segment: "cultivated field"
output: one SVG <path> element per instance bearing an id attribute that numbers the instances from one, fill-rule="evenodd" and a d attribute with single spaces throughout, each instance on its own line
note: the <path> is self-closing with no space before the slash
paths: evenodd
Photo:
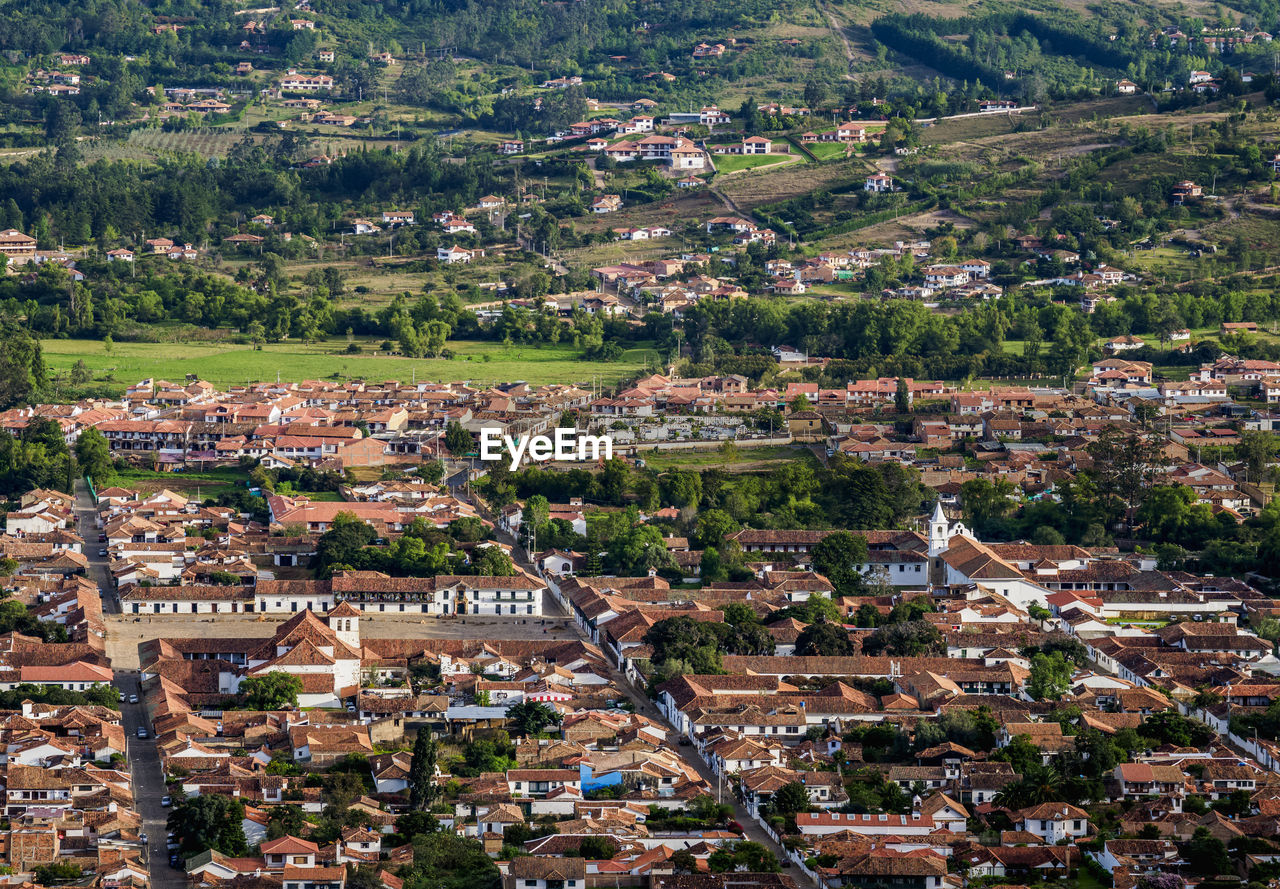
<path id="1" fill-rule="evenodd" d="M 74 340 L 47 340 L 42 343 L 46 362 L 53 371 L 66 371 L 82 358 L 96 379 L 117 383 L 121 388 L 151 377 L 180 382 L 186 373 L 195 374 L 219 387 L 265 380 L 341 379 L 469 381 L 480 386 L 523 380 L 533 384 L 572 383 L 610 385 L 656 364 L 658 354 L 650 348 L 629 348 L 617 363 L 582 362 L 577 349 L 568 344 L 536 346 L 464 341 L 448 343 L 456 355 L 451 359 L 415 359 L 375 353 L 378 342 L 362 341 L 363 354 L 345 355 L 346 340 L 306 344 L 298 343 L 268 344 L 258 351 L 249 346 L 220 343 L 116 343 L 108 354 L 100 341 Z"/>

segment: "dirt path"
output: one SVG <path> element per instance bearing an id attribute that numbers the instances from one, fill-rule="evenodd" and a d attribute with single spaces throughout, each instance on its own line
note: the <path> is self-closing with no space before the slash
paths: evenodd
<path id="1" fill-rule="evenodd" d="M 851 70 L 855 62 L 855 54 L 843 27 L 836 18 L 824 0 L 817 0 L 817 5 L 828 22 L 833 33 L 840 39 L 847 62 L 847 68 Z M 848 69 L 843 76 L 846 80 L 854 79 Z"/>

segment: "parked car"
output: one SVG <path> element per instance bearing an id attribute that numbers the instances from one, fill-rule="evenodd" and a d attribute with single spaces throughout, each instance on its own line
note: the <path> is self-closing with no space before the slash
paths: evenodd
<path id="1" fill-rule="evenodd" d="M 130 694 L 128 697 L 128 703 L 133 704 L 137 704 L 139 701 L 137 694 Z"/>
<path id="2" fill-rule="evenodd" d="M 107 549 L 101 548 L 98 553 L 99 557 L 106 557 L 108 553 Z"/>
<path id="3" fill-rule="evenodd" d="M 177 852 L 172 852 L 169 857 L 169 862 L 170 866 L 176 869 L 182 869 L 182 865 L 180 857 Z"/>
<path id="4" fill-rule="evenodd" d="M 140 726 L 137 730 L 136 734 L 137 738 L 142 739 L 146 739 L 149 737 L 148 732 L 146 728 Z"/>
<path id="5" fill-rule="evenodd" d="M 166 795 L 161 798 L 160 803 L 162 807 L 170 807 L 172 804 L 172 800 L 170 796 Z M 177 842 L 171 836 L 169 840 L 173 848 L 177 848 Z"/>

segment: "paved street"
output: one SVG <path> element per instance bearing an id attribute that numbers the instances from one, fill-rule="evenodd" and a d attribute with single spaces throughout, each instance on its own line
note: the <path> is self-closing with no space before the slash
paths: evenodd
<path id="1" fill-rule="evenodd" d="M 102 597 L 104 615 L 119 614 L 121 609 L 118 599 L 111 586 L 107 558 L 98 554 L 105 545 L 99 542 L 99 530 L 95 524 L 96 509 L 88 486 L 82 477 L 75 481 L 75 513 L 78 533 L 84 541 L 84 553 L 89 563 L 87 576 L 97 584 Z"/>
<path id="2" fill-rule="evenodd" d="M 153 738 L 138 739 L 136 733 L 139 726 L 150 727 L 143 705 L 123 703 L 122 714 L 129 743 L 128 755 L 132 777 L 136 808 L 143 820 L 142 830 L 148 837 L 147 852 L 152 885 L 156 889 L 185 889 L 186 883 L 184 875 L 178 870 L 170 867 L 168 861 L 166 820 L 168 812 L 161 804 L 161 798 L 169 793 L 164 783 L 158 752 Z M 137 694 L 141 702 L 141 689 L 136 675 L 117 673 L 116 684 L 127 701 L 128 694 Z"/>

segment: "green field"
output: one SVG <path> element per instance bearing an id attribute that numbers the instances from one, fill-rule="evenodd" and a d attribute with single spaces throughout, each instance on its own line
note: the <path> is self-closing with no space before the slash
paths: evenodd
<path id="1" fill-rule="evenodd" d="M 753 447 L 740 444 L 736 445 L 736 453 L 730 459 L 719 448 L 698 450 L 690 449 L 658 451 L 646 450 L 642 443 L 637 456 L 645 461 L 646 467 L 660 471 L 675 469 L 700 469 L 719 468 L 731 471 L 745 471 L 765 467 L 770 463 L 793 460 L 811 455 L 807 449 L 785 445 L 765 445 Z"/>
<path id="2" fill-rule="evenodd" d="M 797 155 L 792 156 L 780 155 L 724 155 L 715 157 L 715 165 L 719 173 L 724 174 L 778 164 L 789 161 L 794 157 L 801 157 Z"/>
<path id="3" fill-rule="evenodd" d="M 805 146 L 818 160 L 828 160 L 837 158 L 841 158 L 845 156 L 846 146 L 840 143 L 812 143 Z"/>
<path id="4" fill-rule="evenodd" d="M 118 384 L 120 389 L 144 379 L 160 378 L 179 383 L 190 373 L 219 386 L 267 380 L 343 379 L 465 381 L 485 385 L 523 380 L 536 385 L 555 383 L 613 384 L 648 367 L 654 368 L 659 357 L 652 348 L 631 348 L 616 362 L 605 363 L 580 361 L 578 350 L 567 344 L 536 346 L 474 341 L 449 342 L 454 359 L 415 359 L 373 353 L 379 343 L 363 341 L 364 354 L 345 355 L 346 341 L 268 344 L 257 352 L 249 346 L 218 343 L 115 343 L 109 355 L 98 340 L 44 340 L 42 344 L 45 360 L 52 371 L 66 371 L 82 358 L 96 380 Z"/>
<path id="5" fill-rule="evenodd" d="M 248 476 L 245 471 L 237 467 L 227 467 L 218 469 L 195 472 L 184 471 L 179 473 L 150 471 L 136 468 L 132 468 L 119 471 L 110 479 L 95 481 L 99 488 L 109 486 L 122 486 L 149 494 L 166 489 L 190 498 L 204 499 L 244 487 Z"/>

